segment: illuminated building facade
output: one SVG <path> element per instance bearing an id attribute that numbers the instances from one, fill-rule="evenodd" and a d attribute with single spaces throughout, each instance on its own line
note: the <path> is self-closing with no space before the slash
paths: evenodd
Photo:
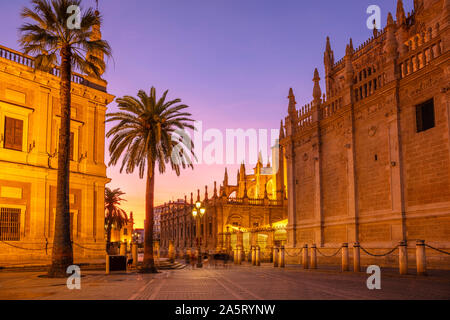
<path id="1" fill-rule="evenodd" d="M 242 164 L 237 175 L 237 183 L 233 186 L 229 182 L 226 168 L 223 183 L 217 191 L 216 185 L 210 198 L 206 187 L 203 199 L 201 199 L 199 190 L 196 200 L 191 192 L 190 203 L 185 196 L 185 201 L 174 203 L 169 202 L 161 213 L 161 254 L 167 253 L 170 243 L 172 242 L 176 253 L 181 256 L 190 250 L 197 250 L 200 241 L 202 252 L 230 252 L 240 245 L 247 256 L 252 246 L 259 245 L 264 258 L 269 260 L 273 245 L 280 245 L 285 243 L 287 239 L 285 227 L 287 223 L 287 208 L 284 158 L 282 149 L 273 148 L 273 158 L 277 163 L 280 158 L 279 166 L 264 166 L 260 157 L 252 174 L 246 174 L 246 167 Z M 196 220 L 192 215 L 193 204 L 200 200 L 207 211 L 202 218 Z"/>
<path id="2" fill-rule="evenodd" d="M 60 125 L 59 78 L 57 69 L 46 72 L 33 69 L 33 58 L 8 48 L 0 46 L 0 263 L 16 264 L 32 262 L 49 263 L 53 238 L 56 201 L 57 159 L 58 134 Z M 88 76 L 73 74 L 72 81 L 72 92 L 70 170 L 70 197 L 71 230 L 75 261 L 104 257 L 105 240 L 104 221 L 104 187 L 109 181 L 106 175 L 106 166 L 104 162 L 105 134 L 105 118 L 106 106 L 115 98 L 106 91 L 107 82 Z M 93 35 L 101 38 L 99 27 Z"/>
<path id="3" fill-rule="evenodd" d="M 450 106 L 449 102 L 450 78 L 450 0 L 414 0 L 414 10 L 406 15 L 401 0 L 397 5 L 396 19 L 389 13 L 386 26 L 355 50 L 350 39 L 344 58 L 336 62 L 328 38 L 324 55 L 326 92 L 322 96 L 317 69 L 314 73 L 313 101 L 297 109 L 293 90 L 289 92 L 288 115 L 285 119 L 285 136 L 280 142 L 286 151 L 288 179 L 288 248 L 300 248 L 305 244 L 338 249 L 342 243 L 359 243 L 375 252 L 385 252 L 402 241 L 407 241 L 410 255 L 414 256 L 415 239 L 422 239 L 435 247 L 450 248 Z M 449 259 L 430 251 L 429 265 L 449 266 Z M 377 259 L 377 264 L 392 264 L 391 256 Z M 362 259 L 369 263 L 371 258 L 363 254 Z"/>

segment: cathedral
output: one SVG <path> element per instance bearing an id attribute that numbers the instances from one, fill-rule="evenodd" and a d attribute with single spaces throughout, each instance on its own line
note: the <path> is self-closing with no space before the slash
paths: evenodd
<path id="1" fill-rule="evenodd" d="M 385 252 L 401 243 L 407 245 L 408 254 L 413 260 L 416 240 L 424 240 L 435 247 L 450 248 L 450 224 L 450 0 L 415 0 L 413 12 L 405 13 L 402 0 L 398 0 L 395 16 L 388 13 L 386 27 L 380 30 L 374 29 L 371 38 L 355 48 L 351 38 L 347 44 L 344 57 L 335 62 L 331 39 L 326 39 L 324 57 L 324 93 L 319 83 L 321 79 L 317 68 L 313 73 L 312 101 L 304 106 L 297 107 L 293 88 L 289 90 L 287 115 L 281 125 L 278 153 L 280 168 L 272 175 L 262 174 L 263 165 L 260 160 L 252 175 L 247 175 L 243 164 L 237 176 L 237 185 L 229 185 L 227 171 L 219 193 L 215 190 L 210 200 L 206 190 L 203 202 L 206 210 L 198 223 L 191 217 L 194 198 L 174 208 L 168 203 L 166 212 L 161 215 L 161 250 L 168 250 L 171 246 L 178 253 L 197 247 L 196 239 L 200 238 L 201 250 L 230 252 L 240 246 L 247 255 L 251 246 L 260 245 L 263 260 L 270 259 L 273 246 L 285 245 L 287 263 L 298 263 L 300 249 L 314 245 L 323 252 L 334 252 L 343 246 L 361 246 L 376 254 Z M 396 266 L 396 256 L 375 257 L 363 254 L 360 261 L 365 265 Z M 430 267 L 448 267 L 450 263 L 448 257 L 429 252 L 426 260 Z M 326 255 L 318 257 L 320 263 L 339 263 L 340 256 L 330 257 Z"/>
<path id="2" fill-rule="evenodd" d="M 293 89 L 289 93 L 288 114 L 284 121 L 285 136 L 280 142 L 285 151 L 287 167 L 288 203 L 287 248 L 300 248 L 306 245 L 316 244 L 318 248 L 338 248 L 344 243 L 352 244 L 357 243 L 376 252 L 384 252 L 405 240 L 413 257 L 416 240 L 420 239 L 438 247 L 448 248 L 450 244 L 450 93 L 450 0 L 414 0 L 414 11 L 405 14 L 402 0 L 398 0 L 395 16 L 388 14 L 385 29 L 375 30 L 372 37 L 355 49 L 350 38 L 343 58 L 335 62 L 331 41 L 327 37 L 324 55 L 324 94 L 319 84 L 320 76 L 316 68 L 313 75 L 313 101 L 297 108 Z M 364 263 L 392 264 L 391 257 L 376 259 L 362 255 Z M 426 258 L 431 266 L 445 264 L 442 256 L 431 256 Z"/>

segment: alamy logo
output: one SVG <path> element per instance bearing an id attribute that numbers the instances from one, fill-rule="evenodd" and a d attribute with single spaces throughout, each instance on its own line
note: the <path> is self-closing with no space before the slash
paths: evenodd
<path id="1" fill-rule="evenodd" d="M 370 290 L 377 289 L 381 289 L 381 271 L 379 266 L 375 265 L 370 265 L 367 269 L 366 273 L 371 275 L 367 280 L 366 285 L 367 283 L 367 288 Z"/>
<path id="2" fill-rule="evenodd" d="M 80 8 L 76 5 L 70 5 L 67 9 L 67 13 L 70 14 L 71 14 L 67 20 L 67 28 L 71 30 L 78 29 L 82 28 L 81 27 L 81 12 Z"/>
<path id="3" fill-rule="evenodd" d="M 366 13 L 368 14 L 372 14 L 367 18 L 366 23 L 366 25 L 368 29 L 372 30 L 376 28 L 377 30 L 381 29 L 381 10 L 379 6 L 377 5 L 371 5 L 367 8 Z"/>
<path id="4" fill-rule="evenodd" d="M 66 283 L 69 290 L 73 290 L 75 289 L 80 290 L 81 288 L 81 271 L 79 266 L 75 265 L 71 265 L 67 268 L 66 272 L 67 274 L 71 274 L 68 278 Z"/>

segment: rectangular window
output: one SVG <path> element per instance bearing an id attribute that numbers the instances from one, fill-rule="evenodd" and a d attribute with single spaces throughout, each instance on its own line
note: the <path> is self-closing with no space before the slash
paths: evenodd
<path id="1" fill-rule="evenodd" d="M 433 128 L 435 125 L 434 107 L 434 103 L 433 99 L 431 99 L 427 101 L 418 105 L 416 105 L 416 116 L 417 132 L 419 132 L 427 130 Z"/>
<path id="2" fill-rule="evenodd" d="M 15 208 L 0 208 L 0 241 L 20 241 L 20 219 L 21 209 Z"/>
<path id="3" fill-rule="evenodd" d="M 23 120 L 16 119 L 8 117 L 5 117 L 4 140 L 4 148 L 9 149 L 17 150 L 18 151 L 22 151 L 23 128 Z"/>
<path id="4" fill-rule="evenodd" d="M 128 232 L 127 228 L 124 228 L 123 234 L 126 235 L 128 234 Z"/>

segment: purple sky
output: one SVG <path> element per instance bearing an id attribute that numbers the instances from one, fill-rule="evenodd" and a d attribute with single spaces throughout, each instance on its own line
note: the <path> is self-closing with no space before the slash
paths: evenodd
<path id="1" fill-rule="evenodd" d="M 366 28 L 367 7 L 374 4 L 380 6 L 382 27 L 390 10 L 395 16 L 396 0 L 318 0 L 314 1 L 290 0 L 100 0 L 100 10 L 105 18 L 102 28 L 103 37 L 110 42 L 113 49 L 114 61 L 110 61 L 105 77 L 109 83 L 108 91 L 116 96 L 135 95 L 139 89 L 147 90 L 154 85 L 159 94 L 168 88 L 170 98 L 181 98 L 184 103 L 189 105 L 194 119 L 203 121 L 203 127 L 216 129 L 255 128 L 278 129 L 280 120 L 286 116 L 288 88 L 293 87 L 299 107 L 312 99 L 312 80 L 314 67 L 318 67 L 319 73 L 323 77 L 323 54 L 326 36 L 330 36 L 336 62 L 344 56 L 346 43 L 352 36 L 355 48 L 372 35 L 372 31 Z M 178 179 L 170 172 L 156 178 L 156 204 L 181 197 L 190 192 L 208 185 L 211 196 L 214 179 L 220 184 L 223 178 L 224 165 L 199 165 L 192 171 L 184 171 Z M 119 187 L 126 192 L 127 201 L 123 208 L 134 211 L 138 228 L 143 226 L 145 183 L 135 175 L 119 174 L 118 168 L 108 168 L 108 176 L 113 179 L 110 187 Z M 28 0 L 0 0 L 1 7 L 0 14 L 1 44 L 18 50 L 18 28 L 22 22 L 19 15 L 20 9 L 29 4 Z M 228 166 L 231 183 L 235 183 L 237 166 Z M 413 8 L 413 0 L 404 0 L 405 12 Z M 95 5 L 95 0 L 83 0 L 84 5 Z M 110 110 L 115 110 L 115 103 L 111 103 Z M 248 173 L 252 166 L 247 166 Z"/>

